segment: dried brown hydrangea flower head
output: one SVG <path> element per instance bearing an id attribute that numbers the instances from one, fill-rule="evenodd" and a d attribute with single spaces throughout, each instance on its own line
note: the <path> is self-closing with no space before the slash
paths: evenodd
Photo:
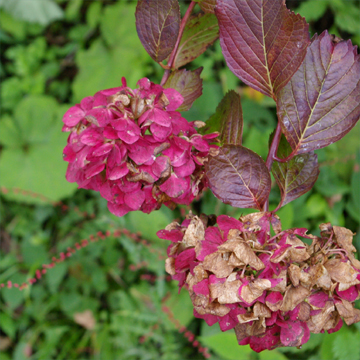
<path id="1" fill-rule="evenodd" d="M 308 341 L 311 333 L 334 332 L 340 329 L 344 320 L 347 325 L 360 321 L 360 311 L 354 307 L 354 302 L 360 298 L 360 262 L 354 256 L 355 248 L 352 244 L 353 233 L 346 228 L 324 224 L 320 225 L 321 237 L 308 235 L 305 228 L 282 230 L 280 220 L 276 215 L 266 212 L 248 214 L 238 220 L 224 215 L 214 217 L 189 215 L 181 225 L 175 222 L 158 232 L 159 237 L 171 241 L 166 262 L 166 270 L 174 279 L 179 281 L 179 287 L 185 286 L 189 292 L 194 308 L 194 315 L 205 320 L 210 326 L 218 321 L 222 331 L 234 329 L 240 345 L 250 344 L 251 348 L 257 352 L 283 346 L 300 346 Z M 274 229 L 275 236 L 270 236 L 270 225 Z M 307 238 L 310 245 L 300 239 Z"/>

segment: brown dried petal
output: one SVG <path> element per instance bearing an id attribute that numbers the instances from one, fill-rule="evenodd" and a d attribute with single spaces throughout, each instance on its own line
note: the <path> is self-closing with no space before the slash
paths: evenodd
<path id="1" fill-rule="evenodd" d="M 222 294 L 223 290 L 223 284 L 221 283 L 211 283 L 213 284 L 209 284 L 210 298 L 213 299 L 213 300 L 218 298 Z"/>
<path id="2" fill-rule="evenodd" d="M 183 240 L 187 247 L 195 246 L 195 248 L 197 244 L 199 247 L 198 251 L 202 250 L 200 248 L 201 241 L 204 240 L 205 232 L 204 224 L 198 216 L 194 216 L 191 221 L 185 232 Z"/>
<path id="3" fill-rule="evenodd" d="M 239 343 L 243 340 L 249 336 L 250 336 L 248 332 L 249 326 L 245 323 L 240 323 L 236 325 L 235 328 L 234 328 L 237 339 L 237 340 Z"/>
<path id="4" fill-rule="evenodd" d="M 344 299 L 341 299 L 341 302 L 335 304 L 336 308 L 341 316 L 345 318 L 352 318 L 354 315 L 354 311 L 355 309 L 352 303 Z"/>
<path id="5" fill-rule="evenodd" d="M 272 216 L 271 220 L 271 224 L 273 229 L 275 233 L 275 234 L 279 234 L 282 230 L 281 222 L 279 217 L 276 214 Z"/>
<path id="6" fill-rule="evenodd" d="M 240 314 L 236 316 L 241 324 L 256 320 L 260 319 L 252 313 L 247 313 L 245 314 Z"/>
<path id="7" fill-rule="evenodd" d="M 297 287 L 290 285 L 286 291 L 284 297 L 282 305 L 280 308 L 281 311 L 289 311 L 293 310 L 296 306 L 306 299 L 306 298 L 310 293 L 310 291 L 304 287 L 300 285 Z"/>
<path id="8" fill-rule="evenodd" d="M 238 291 L 241 284 L 240 280 L 234 280 L 236 281 L 224 282 L 222 292 L 220 296 L 218 296 L 218 302 L 221 304 L 230 304 L 239 302 L 241 300 L 238 295 Z"/>
<path id="9" fill-rule="evenodd" d="M 208 274 L 206 270 L 204 269 L 203 264 L 200 264 L 195 267 L 194 267 L 193 271 L 196 281 L 199 282 L 203 280 L 204 279 L 208 278 Z"/>
<path id="10" fill-rule="evenodd" d="M 202 315 L 207 314 L 211 314 L 216 316 L 220 316 L 220 317 L 224 316 L 230 312 L 230 308 L 227 307 L 227 306 L 214 302 L 212 303 L 210 303 L 206 308 L 199 306 L 195 306 L 195 310 L 200 314 Z"/>
<path id="11" fill-rule="evenodd" d="M 350 317 L 344 317 L 344 320 L 345 322 L 348 326 L 358 322 L 360 322 L 360 310 L 358 309 L 354 309 L 353 315 Z"/>
<path id="12" fill-rule="evenodd" d="M 303 285 L 311 289 L 315 284 L 319 287 L 324 289 L 326 290 L 330 290 L 331 288 L 331 279 L 326 268 L 320 263 L 310 267 L 309 271 L 307 273 L 303 272 L 301 272 L 300 276 L 300 280 Z"/>
<path id="13" fill-rule="evenodd" d="M 341 262 L 341 260 L 339 259 L 335 258 L 327 261 L 324 265 L 326 268 L 331 278 L 332 279 L 337 282 L 345 283 L 349 283 L 355 280 L 358 274 L 349 263 L 350 262 Z"/>
<path id="14" fill-rule="evenodd" d="M 260 219 L 267 213 L 263 212 L 259 212 L 255 213 L 252 213 L 239 218 L 240 221 L 244 224 L 244 228 L 250 231 L 257 231 L 261 230 Z"/>
<path id="15" fill-rule="evenodd" d="M 333 313 L 335 309 L 334 304 L 332 301 L 327 301 L 325 305 L 325 306 L 320 313 L 313 316 L 311 318 L 307 323 L 307 324 L 311 333 L 320 333 L 321 331 L 332 318 L 332 313 Z"/>
<path id="16" fill-rule="evenodd" d="M 205 310 L 203 311 L 208 311 L 205 309 L 210 309 L 209 306 L 210 306 L 209 301 L 209 297 L 201 294 L 196 294 L 190 290 L 189 291 L 190 297 L 193 304 L 195 308 L 201 308 Z"/>
<path id="17" fill-rule="evenodd" d="M 270 318 L 271 316 L 271 312 L 269 308 L 265 305 L 259 302 L 256 302 L 253 308 L 254 314 L 256 316 L 266 318 Z"/>
<path id="18" fill-rule="evenodd" d="M 348 229 L 344 228 L 345 227 L 334 226 L 333 228 L 337 243 L 344 249 L 348 252 L 348 256 L 350 261 L 355 268 L 360 270 L 360 261 L 355 258 L 352 252 L 356 252 L 356 248 L 354 247 L 352 243 L 354 234 Z"/>
<path id="19" fill-rule="evenodd" d="M 246 264 L 248 264 L 253 268 L 258 271 L 265 268 L 264 264 L 258 257 L 248 244 L 243 242 L 240 242 L 235 249 L 234 252 L 238 259 Z"/>
<path id="20" fill-rule="evenodd" d="M 288 273 L 290 280 L 295 287 L 299 285 L 300 275 L 301 271 L 299 267 L 299 266 L 293 264 L 292 263 L 288 269 Z"/>
<path id="21" fill-rule="evenodd" d="M 237 258 L 237 256 L 233 253 L 232 253 L 229 258 L 228 264 L 234 267 L 240 267 L 245 266 L 245 264 Z"/>
<path id="22" fill-rule="evenodd" d="M 165 231 L 166 230 L 170 231 L 175 229 L 178 230 L 182 230 L 182 228 L 180 224 L 178 222 L 174 221 L 172 222 L 165 227 Z"/>
<path id="23" fill-rule="evenodd" d="M 249 330 L 251 336 L 258 336 L 264 333 L 266 329 L 266 327 L 265 318 L 261 318 L 257 321 L 254 321 Z"/>
<path id="24" fill-rule="evenodd" d="M 286 240 L 286 244 L 289 244 L 293 246 L 289 249 L 289 256 L 291 261 L 299 263 L 305 261 L 311 257 L 307 251 L 307 247 L 305 243 L 304 243 L 298 238 L 294 235 L 289 235 Z"/>
<path id="25" fill-rule="evenodd" d="M 286 289 L 287 283 L 287 273 L 286 269 L 283 269 L 278 276 L 274 275 L 273 274 L 273 279 L 280 279 L 281 277 L 282 281 L 280 283 L 275 286 L 276 287 L 271 288 L 271 291 L 278 291 L 282 293 L 284 293 Z"/>
<path id="26" fill-rule="evenodd" d="M 325 330 L 326 331 L 336 327 L 341 318 L 338 312 L 336 311 L 334 311 L 329 314 L 329 316 L 328 320 L 324 325 L 323 330 Z"/>
<path id="27" fill-rule="evenodd" d="M 175 275 L 176 274 L 175 265 L 175 258 L 170 257 L 165 260 L 165 269 L 167 273 L 171 275 Z"/>
<path id="28" fill-rule="evenodd" d="M 242 287 L 241 289 L 241 293 L 240 295 L 244 301 L 248 303 L 252 303 L 255 300 L 260 296 L 261 296 L 264 290 L 267 290 L 271 288 L 271 284 L 270 280 L 266 279 L 257 279 L 253 282 L 251 282 L 247 285 Z"/>
<path id="29" fill-rule="evenodd" d="M 300 310 L 297 318 L 301 321 L 308 321 L 310 318 L 311 307 L 308 303 L 304 302 L 303 301 L 300 305 Z"/>
<path id="30" fill-rule="evenodd" d="M 226 258 L 226 254 L 222 254 L 218 252 L 217 252 L 210 254 L 205 257 L 203 264 L 204 269 L 210 271 L 215 274 L 217 278 L 223 278 L 229 276 L 232 272 L 234 268 L 234 267 L 229 265 L 228 263 L 228 259 Z"/>
<path id="31" fill-rule="evenodd" d="M 339 283 L 339 285 L 338 290 L 340 291 L 344 291 L 348 289 L 352 286 L 355 285 L 360 284 L 360 281 L 359 280 L 355 280 L 355 281 L 348 283 Z"/>

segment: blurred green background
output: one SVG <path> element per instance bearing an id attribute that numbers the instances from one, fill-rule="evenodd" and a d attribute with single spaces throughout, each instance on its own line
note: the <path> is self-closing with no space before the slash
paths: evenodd
<path id="1" fill-rule="evenodd" d="M 97 232 L 124 228 L 141 234 L 152 246 L 148 246 L 125 235 L 110 237 L 79 251 L 69 259 L 50 270 L 37 284 L 21 292 L 13 288 L 0 290 L 0 360 L 142 359 L 204 359 L 203 355 L 176 328 L 180 324 L 186 326 L 203 346 L 208 347 L 212 359 L 262 359 L 360 360 L 360 325 L 344 326 L 340 332 L 330 335 L 312 335 L 311 339 L 301 350 L 287 348 L 256 354 L 247 347 L 238 347 L 233 332 L 221 333 L 217 325 L 210 327 L 192 316 L 192 305 L 185 290 L 177 295 L 177 286 L 166 278 L 163 259 L 168 244 L 154 234 L 175 218 L 179 219 L 190 209 L 182 208 L 171 211 L 166 208 L 152 214 L 132 213 L 117 219 L 107 211 L 106 201 L 95 192 L 76 189 L 76 185 L 67 183 L 64 177 L 67 163 L 62 161 L 62 152 L 68 134 L 61 133 L 62 116 L 69 107 L 99 90 L 120 85 L 121 76 L 126 77 L 130 86 L 134 87 L 138 79 L 145 76 L 156 82 L 160 81 L 163 71 L 146 53 L 137 37 L 134 13 L 137 1 L 31 0 L 0 0 L 1 84 L 0 156 L 1 210 L 1 245 L 0 282 L 12 281 L 21 283 L 35 274 L 36 269 L 67 248 Z M 316 235 L 319 223 L 330 222 L 358 232 L 360 220 L 360 129 L 359 124 L 343 140 L 317 152 L 321 169 L 320 177 L 313 190 L 279 211 L 284 228 L 307 227 Z M 246 87 L 226 68 L 219 44 L 217 42 L 186 68 L 204 67 L 202 74 L 204 81 L 203 95 L 184 116 L 189 120 L 207 120 L 227 90 L 236 89 L 241 93 L 245 124 L 243 144 L 266 158 L 268 138 L 276 124 L 275 107 L 273 101 Z M 360 45 L 360 3 L 356 0 L 311 0 L 305 1 L 287 0 L 288 7 L 302 14 L 310 22 L 312 34 L 327 29 L 332 33 Z M 238 216 L 251 211 L 223 205 L 209 192 L 193 204 L 193 211 Z M 175 325 L 163 311 L 163 305 L 170 307 L 179 323 Z M 275 185 L 271 197 L 271 207 L 275 207 L 279 200 L 279 193 Z M 355 246 L 360 250 L 360 234 L 355 237 Z M 24 193 L 18 189 L 39 193 L 42 197 Z M 186 2 L 181 2 L 182 12 L 186 10 Z"/>

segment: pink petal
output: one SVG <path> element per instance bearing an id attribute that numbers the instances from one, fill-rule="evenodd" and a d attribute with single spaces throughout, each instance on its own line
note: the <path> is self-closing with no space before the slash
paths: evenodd
<path id="1" fill-rule="evenodd" d="M 280 339 L 282 343 L 286 346 L 297 346 L 301 345 L 305 343 L 309 340 L 310 336 L 310 332 L 306 323 L 302 322 L 296 322 L 288 321 L 288 326 L 287 328 L 283 327 L 281 327 L 280 335 Z"/>
<path id="2" fill-rule="evenodd" d="M 179 108 L 182 103 L 183 103 L 184 99 L 182 95 L 177 91 L 174 89 L 168 88 L 163 90 L 164 93 L 168 99 L 170 103 L 166 108 L 169 111 L 173 111 Z"/>
<path id="3" fill-rule="evenodd" d="M 193 286 L 193 291 L 198 295 L 203 295 L 209 297 L 210 294 L 209 289 L 209 279 L 203 279 L 203 280 L 199 282 Z"/>
<path id="4" fill-rule="evenodd" d="M 358 297 L 359 296 L 359 292 L 356 286 L 352 286 L 348 289 L 343 291 L 339 291 L 337 285 L 336 291 L 337 293 L 341 298 L 346 300 L 350 302 L 354 302 Z"/>
<path id="5" fill-rule="evenodd" d="M 98 144 L 100 143 L 98 142 L 103 142 L 104 137 L 103 136 L 101 133 L 100 129 L 92 127 L 90 127 L 86 129 L 80 134 L 80 141 L 84 144 L 90 146 L 94 146 Z"/>
<path id="6" fill-rule="evenodd" d="M 110 117 L 109 111 L 106 109 L 99 108 L 95 108 L 87 112 L 86 116 L 90 116 L 93 117 L 100 127 L 103 127 L 110 123 L 111 118 Z"/>
<path id="7" fill-rule="evenodd" d="M 128 155 L 137 165 L 141 165 L 148 161 L 153 155 L 154 151 L 154 147 L 147 143 L 147 142 L 140 139 L 139 141 L 132 145 L 128 146 L 129 151 Z"/>
<path id="8" fill-rule="evenodd" d="M 113 168 L 112 168 L 107 177 L 110 180 L 117 180 L 123 177 L 129 173 L 129 170 L 126 162 L 122 164 Z"/>
<path id="9" fill-rule="evenodd" d="M 152 170 L 155 176 L 158 178 L 162 177 L 163 173 L 169 170 L 170 164 L 170 159 L 166 156 L 158 156 L 152 166 Z"/>
<path id="10" fill-rule="evenodd" d="M 136 85 L 140 87 L 142 89 L 149 90 L 151 85 L 151 83 L 149 79 L 147 78 L 143 78 L 139 80 Z"/>
<path id="11" fill-rule="evenodd" d="M 177 242 L 181 242 L 183 238 L 184 234 L 179 230 L 175 229 L 171 230 L 161 230 L 156 233 L 157 236 L 161 239 L 170 240 L 168 241 Z"/>
<path id="12" fill-rule="evenodd" d="M 114 146 L 107 159 L 107 163 L 110 168 L 112 168 L 117 165 L 122 163 L 124 160 L 127 153 L 127 150 L 123 144 L 119 144 L 117 142 Z"/>
<path id="13" fill-rule="evenodd" d="M 209 144 L 204 140 L 203 141 L 202 135 L 198 134 L 200 135 L 193 135 L 190 140 L 192 144 L 195 148 L 196 149 L 202 152 L 208 152 L 210 148 Z"/>
<path id="14" fill-rule="evenodd" d="M 92 109 L 94 100 L 93 96 L 90 96 L 83 98 L 80 103 L 81 108 L 85 111 Z"/>
<path id="15" fill-rule="evenodd" d="M 196 167 L 194 162 L 190 157 L 190 160 L 182 166 L 176 167 L 174 169 L 175 174 L 179 177 L 184 177 L 192 175 Z"/>
<path id="16" fill-rule="evenodd" d="M 195 250 L 194 248 L 190 248 L 185 250 L 178 255 L 175 260 L 175 269 L 177 272 L 181 272 L 185 270 L 190 268 L 190 263 L 192 263 L 195 259 Z"/>
<path id="17" fill-rule="evenodd" d="M 138 191 L 130 193 L 126 193 L 124 197 L 124 201 L 127 206 L 133 210 L 139 210 L 145 199 L 145 195 L 142 190 L 138 190 Z"/>
<path id="18" fill-rule="evenodd" d="M 64 114 L 63 119 L 64 124 L 69 127 L 72 127 L 76 125 L 84 118 L 85 114 L 84 110 L 81 108 L 79 104 L 76 105 L 72 107 Z"/>
<path id="19" fill-rule="evenodd" d="M 85 170 L 85 175 L 88 179 L 100 173 L 100 172 L 104 170 L 105 166 L 105 164 L 103 163 L 95 163 L 95 164 L 89 167 Z"/>
<path id="20" fill-rule="evenodd" d="M 108 208 L 111 213 L 119 217 L 121 217 L 128 213 L 132 209 L 127 206 L 128 205 L 121 204 L 123 205 L 118 205 L 112 202 L 108 202 Z"/>
<path id="21" fill-rule="evenodd" d="M 63 153 L 63 160 L 69 162 L 74 162 L 76 158 L 76 154 L 73 150 L 71 145 L 68 145 L 64 148 Z"/>
<path id="22" fill-rule="evenodd" d="M 103 134 L 104 137 L 108 139 L 114 139 L 112 140 L 118 139 L 118 136 L 116 131 L 110 126 L 106 126 L 104 129 Z"/>
<path id="23" fill-rule="evenodd" d="M 210 254 L 214 253 L 217 249 L 224 241 L 222 237 L 218 228 L 216 227 L 208 227 L 205 231 L 205 238 L 206 239 L 201 242 L 201 248 L 200 252 L 196 258 L 200 261 L 204 261 L 205 257 Z"/>
<path id="24" fill-rule="evenodd" d="M 236 229 L 241 231 L 245 230 L 243 228 L 243 224 L 238 220 L 226 215 L 221 215 L 217 217 L 217 223 L 219 227 L 223 232 L 223 235 L 224 239 L 227 239 L 228 232 L 232 229 Z"/>
<path id="25" fill-rule="evenodd" d="M 166 111 L 159 109 L 156 107 L 149 111 L 146 121 L 147 120 L 157 123 L 159 125 L 166 127 L 170 127 L 171 125 L 171 121 L 170 116 Z"/>
<path id="26" fill-rule="evenodd" d="M 160 190 L 167 194 L 168 196 L 172 198 L 176 198 L 180 196 L 187 191 L 188 191 L 189 187 L 189 181 L 179 178 L 174 173 L 161 185 L 160 186 Z"/>
<path id="27" fill-rule="evenodd" d="M 322 291 L 320 291 L 318 292 L 313 294 L 308 297 L 308 300 L 309 304 L 321 309 L 325 307 L 326 303 L 329 299 L 329 295 Z"/>
<path id="28" fill-rule="evenodd" d="M 167 139 L 170 135 L 172 131 L 172 127 L 170 126 L 168 127 L 162 126 L 156 123 L 152 123 L 150 126 L 150 130 L 153 135 L 154 139 L 157 141 L 163 141 Z"/>
<path id="29" fill-rule="evenodd" d="M 110 143 L 105 143 L 92 152 L 92 155 L 96 157 L 98 156 L 102 156 L 107 154 L 111 151 L 114 146 L 114 144 Z"/>

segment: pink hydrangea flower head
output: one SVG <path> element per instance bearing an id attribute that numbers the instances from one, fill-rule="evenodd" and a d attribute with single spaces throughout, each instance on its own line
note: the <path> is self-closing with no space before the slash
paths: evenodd
<path id="1" fill-rule="evenodd" d="M 183 103 L 183 96 L 174 89 L 165 89 L 145 78 L 138 81 L 138 89 L 129 89 L 123 77 L 122 86 L 97 92 L 94 96 L 86 97 L 78 104 L 70 108 L 63 117 L 63 131 L 71 132 L 64 150 L 64 160 L 69 162 L 66 178 L 69 182 L 76 182 L 80 188 L 91 189 L 99 192 L 108 202 L 108 208 L 115 215 L 122 216 L 131 211 L 139 210 L 148 213 L 159 208 L 163 203 L 169 206 L 175 204 L 189 204 L 206 185 L 203 165 L 209 155 L 216 153 L 218 147 L 212 144 L 217 134 L 201 135 L 195 129 L 203 124 L 199 122 L 187 122 L 176 109 Z"/>

